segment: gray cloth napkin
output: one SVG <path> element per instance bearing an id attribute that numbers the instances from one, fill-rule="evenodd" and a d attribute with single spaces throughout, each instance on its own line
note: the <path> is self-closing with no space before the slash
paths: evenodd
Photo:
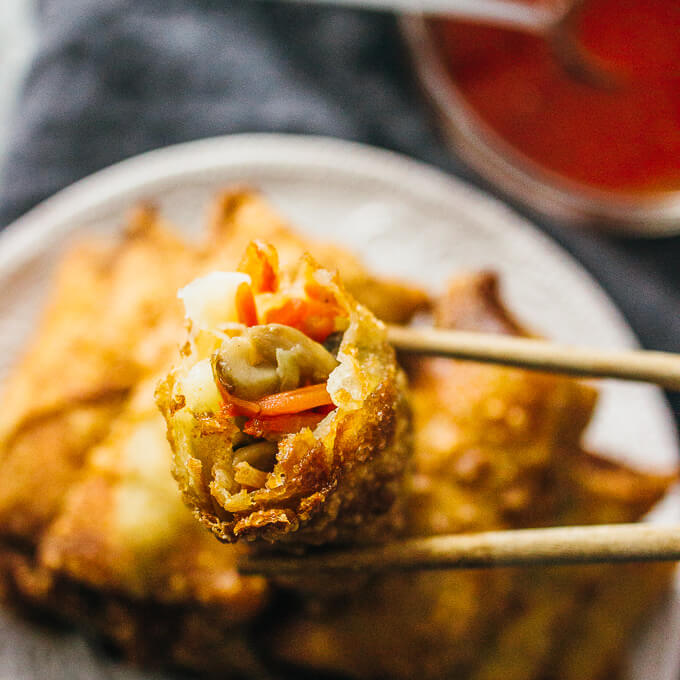
<path id="1" fill-rule="evenodd" d="M 0 185 L 0 225 L 4 225 L 62 187 L 116 161 L 153 148 L 218 134 L 252 131 L 279 131 L 330 135 L 396 150 L 423 160 L 484 186 L 449 155 L 416 85 L 395 18 L 357 10 L 233 0 L 44 0 L 38 4 L 40 34 L 38 52 L 15 116 L 9 160 L 2 173 Z M 680 237 L 658 241 L 623 241 L 595 233 L 584 233 L 535 217 L 535 221 L 577 257 L 606 288 L 648 348 L 680 352 Z M 680 398 L 674 394 L 671 400 L 680 423 Z"/>

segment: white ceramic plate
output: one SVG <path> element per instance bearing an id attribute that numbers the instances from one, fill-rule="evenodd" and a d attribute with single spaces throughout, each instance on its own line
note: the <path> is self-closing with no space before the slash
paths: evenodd
<path id="1" fill-rule="evenodd" d="M 213 193 L 232 183 L 247 183 L 262 189 L 282 213 L 306 233 L 336 241 L 357 250 L 374 270 L 406 277 L 437 290 L 453 272 L 489 268 L 501 271 L 509 305 L 534 328 L 557 340 L 603 347 L 633 347 L 637 343 L 629 327 L 598 285 L 571 257 L 501 203 L 458 181 L 424 165 L 391 153 L 355 144 L 321 138 L 275 135 L 239 135 L 195 142 L 145 154 L 103 171 L 57 194 L 9 227 L 0 239 L 0 380 L 20 350 L 34 323 L 58 253 L 73 238 L 89 232 L 111 232 L 119 229 L 126 211 L 137 199 L 151 199 L 187 233 L 197 233 Z M 612 456 L 647 467 L 670 468 L 676 464 L 678 451 L 673 419 L 659 391 L 653 387 L 605 382 L 596 417 L 587 434 L 588 444 Z M 118 666 L 92 651 L 78 636 L 46 635 L 6 616 L 0 620 L 0 677 L 45 678 L 116 678 L 148 677 Z M 680 664 L 680 595 L 674 593 L 631 651 L 630 680 L 677 680 Z M 655 521 L 673 520 L 679 515 L 677 497 L 671 497 L 654 515 Z"/>

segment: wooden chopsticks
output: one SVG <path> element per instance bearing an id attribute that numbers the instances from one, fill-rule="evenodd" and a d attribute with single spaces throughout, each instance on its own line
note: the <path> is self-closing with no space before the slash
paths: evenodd
<path id="1" fill-rule="evenodd" d="M 529 369 L 583 376 L 615 378 L 653 383 L 670 390 L 680 390 L 680 355 L 669 353 L 639 350 L 633 351 L 606 350 L 562 345 L 547 341 L 491 334 L 389 325 L 388 330 L 388 339 L 393 346 L 402 351 L 501 364 Z"/>
<path id="2" fill-rule="evenodd" d="M 246 573 L 257 573 L 265 575 L 289 575 L 341 571 L 364 572 L 394 570 L 426 570 L 483 568 L 494 567 L 583 564 L 613 562 L 674 561 L 680 560 L 680 525 L 658 525 L 641 523 L 635 524 L 601 525 L 529 529 L 435 536 L 423 538 L 395 541 L 382 545 L 316 552 L 304 556 L 274 555 L 245 555 L 240 558 L 239 569 Z"/>
<path id="3" fill-rule="evenodd" d="M 658 525 L 641 523 L 528 529 L 437 536 L 395 541 L 382 545 L 321 551 L 302 556 L 276 555 L 243 555 L 238 566 L 243 572 L 269 575 L 302 575 L 316 572 L 459 569 L 517 566 L 582 564 L 611 562 L 680 561 L 680 525 Z M 388 339 L 395 348 L 408 352 L 487 362 L 571 375 L 613 378 L 654 383 L 670 390 L 680 390 L 680 355 L 649 351 L 615 351 L 558 345 L 547 341 L 490 334 L 388 325 Z"/>

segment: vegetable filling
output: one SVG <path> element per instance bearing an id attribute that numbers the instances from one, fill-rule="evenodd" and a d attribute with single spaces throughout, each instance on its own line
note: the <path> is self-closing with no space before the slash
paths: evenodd
<path id="1" fill-rule="evenodd" d="M 266 480 L 266 473 L 271 472 L 276 461 L 277 443 L 284 437 L 306 428 L 314 429 L 335 407 L 327 390 L 326 382 L 330 374 L 338 365 L 337 359 L 320 344 L 312 340 L 296 329 L 277 324 L 247 328 L 242 334 L 225 340 L 212 357 L 213 376 L 223 400 L 220 413 L 222 417 L 235 419 L 244 438 L 242 446 L 235 450 L 232 465 L 235 471 L 234 480 L 243 486 L 260 489 Z"/>
<path id="2" fill-rule="evenodd" d="M 208 300 L 204 290 L 198 292 L 187 287 L 182 293 L 188 314 L 197 333 L 203 330 L 223 338 L 221 344 L 210 356 L 212 376 L 222 401 L 217 418 L 224 424 L 233 423 L 239 430 L 233 433 L 231 465 L 223 459 L 220 464 L 233 483 L 227 485 L 231 494 L 263 488 L 275 466 L 279 441 L 308 428 L 312 431 L 336 408 L 327 389 L 328 378 L 339 364 L 336 357 L 348 322 L 348 314 L 326 288 L 312 276 L 300 277 L 281 285 L 275 251 L 264 244 L 251 243 L 236 274 L 216 273 L 205 278 L 214 302 Z M 188 312 L 191 304 L 198 309 L 198 321 Z M 219 312 L 219 297 L 230 313 Z"/>

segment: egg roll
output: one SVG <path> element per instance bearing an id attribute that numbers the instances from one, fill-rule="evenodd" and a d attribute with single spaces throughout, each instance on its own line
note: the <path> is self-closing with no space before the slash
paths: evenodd
<path id="1" fill-rule="evenodd" d="M 257 192 L 238 188 L 223 192 L 214 202 L 205 237 L 196 245 L 183 240 L 152 204 L 140 204 L 128 217 L 121 238 L 111 239 L 92 237 L 71 246 L 59 262 L 44 313 L 26 352 L 3 383 L 2 398 L 4 407 L 0 415 L 0 458 L 5 473 L 0 478 L 0 533 L 31 542 L 50 520 L 59 505 L 60 496 L 73 479 L 89 448 L 105 436 L 133 386 L 174 352 L 183 331 L 181 303 L 176 299 L 176 290 L 202 272 L 220 267 L 235 268 L 246 244 L 255 237 L 275 241 L 290 264 L 310 248 L 333 270 L 341 270 L 355 292 L 378 314 L 389 320 L 405 321 L 429 303 L 426 293 L 413 286 L 371 276 L 356 257 L 337 247 L 306 240 L 294 233 Z"/>
<path id="2" fill-rule="evenodd" d="M 190 323 L 190 339 L 182 349 L 183 359 L 159 386 L 156 400 L 168 423 L 168 435 L 174 454 L 172 468 L 186 502 L 219 539 L 229 543 L 241 539 L 296 544 L 318 544 L 345 540 L 360 541 L 380 536 L 400 523 L 399 501 L 410 452 L 411 427 L 404 374 L 398 367 L 382 323 L 347 293 L 337 276 L 320 267 L 308 254 L 288 270 L 279 268 L 276 250 L 265 243 L 250 243 L 238 272 L 214 272 L 198 279 L 181 291 Z"/>
<path id="3" fill-rule="evenodd" d="M 222 678 L 228 677 L 265 679 L 272 676 L 263 663 L 253 642 L 256 636 L 253 626 L 244 621 L 237 622 L 225 607 L 193 600 L 159 601 L 152 598 L 134 598 L 124 593 L 93 587 L 41 566 L 29 553 L 5 546 L 0 553 L 1 580 L 3 603 L 19 615 L 40 621 L 42 633 L 63 632 L 65 624 L 76 626 L 96 643 L 100 654 L 104 649 L 131 664 L 152 669 L 179 669 L 190 672 L 191 676 Z"/>
<path id="4" fill-rule="evenodd" d="M 94 240 L 73 247 L 59 266 L 46 311 L 28 350 L 3 386 L 0 420 L 0 460 L 4 471 L 0 479 L 0 533 L 30 543 L 42 531 L 58 509 L 62 493 L 76 477 L 89 448 L 105 437 L 128 393 L 147 369 L 160 361 L 163 353 L 174 349 L 182 318 L 173 290 L 186 281 L 187 252 L 182 242 L 160 223 L 153 209 L 141 207 L 132 217 L 123 237 L 113 244 Z M 168 314 L 177 305 L 178 314 Z"/>
<path id="5" fill-rule="evenodd" d="M 238 574 L 237 555 L 254 544 L 223 545 L 184 507 L 171 467 L 190 506 L 223 541 L 263 539 L 296 550 L 319 543 L 384 540 L 391 532 L 414 536 L 461 531 L 594 522 L 632 521 L 642 516 L 668 488 L 673 476 L 644 474 L 582 451 L 580 440 L 595 403 L 595 390 L 580 382 L 517 370 L 436 359 L 401 358 L 411 380 L 410 410 L 404 380 L 377 320 L 403 323 L 430 306 L 427 295 L 411 285 L 373 276 L 347 251 L 296 235 L 256 191 L 238 188 L 220 194 L 212 209 L 207 236 L 192 244 L 180 239 L 150 206 L 139 208 L 117 245 L 93 242 L 75 247 L 61 264 L 48 308 L 28 350 L 6 385 L 0 424 L 0 595 L 18 606 L 65 619 L 107 640 L 127 659 L 146 666 L 173 666 L 210 676 L 268 677 L 271 661 L 280 675 L 281 665 L 353 677 L 573 680 L 612 677 L 632 632 L 668 585 L 671 565 L 386 574 L 320 591 Z M 527 335 L 529 331 L 502 304 L 495 275 L 483 273 L 456 278 L 434 309 L 435 322 L 444 327 Z M 182 305 L 175 293 L 198 276 L 209 282 L 184 291 L 198 306 L 177 367 L 169 371 L 184 333 Z M 310 407 L 292 413 L 266 412 L 285 394 L 299 390 L 292 402 Z M 163 375 L 157 395 L 164 414 L 157 412 L 152 392 Z M 210 276 L 239 269 L 241 278 Z M 250 285 L 252 298 L 238 290 L 243 282 Z"/>

